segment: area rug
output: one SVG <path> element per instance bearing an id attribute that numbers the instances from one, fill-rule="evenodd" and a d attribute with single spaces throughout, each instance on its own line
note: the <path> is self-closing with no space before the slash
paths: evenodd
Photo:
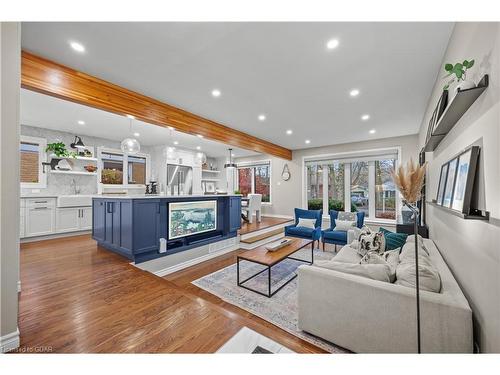
<path id="1" fill-rule="evenodd" d="M 237 274 L 236 269 L 236 263 L 218 271 L 205 276 L 192 282 L 196 286 L 213 294 L 225 301 L 241 308 L 269 322 L 286 331 L 331 353 L 347 353 L 344 349 L 298 329 L 297 278 L 293 280 L 271 298 L 266 297 L 237 286 L 236 281 Z M 271 281 L 273 291 L 292 277 L 294 272 L 303 262 L 287 259 L 272 268 L 272 277 Z M 266 268 L 264 266 L 245 261 L 240 261 L 240 281 Z M 264 272 L 244 284 L 249 287 L 265 292 L 267 287 L 268 272 Z M 334 253 L 314 250 L 314 260 L 328 260 L 333 258 Z M 311 258 L 311 250 L 307 248 L 294 253 L 293 257 L 306 260 Z"/>

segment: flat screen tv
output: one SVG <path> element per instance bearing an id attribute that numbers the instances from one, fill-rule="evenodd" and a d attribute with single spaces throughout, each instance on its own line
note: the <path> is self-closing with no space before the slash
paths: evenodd
<path id="1" fill-rule="evenodd" d="M 209 200 L 207 201 L 175 202 L 169 203 L 168 209 L 169 221 L 169 231 L 168 236 L 169 240 L 206 232 L 217 230 L 217 200 Z"/>

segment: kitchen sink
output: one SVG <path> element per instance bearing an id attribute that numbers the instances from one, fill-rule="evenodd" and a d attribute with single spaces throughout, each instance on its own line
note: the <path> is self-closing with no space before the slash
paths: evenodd
<path id="1" fill-rule="evenodd" d="M 92 195 L 62 195 L 57 198 L 57 207 L 70 207 L 87 206 L 91 206 L 92 204 Z"/>

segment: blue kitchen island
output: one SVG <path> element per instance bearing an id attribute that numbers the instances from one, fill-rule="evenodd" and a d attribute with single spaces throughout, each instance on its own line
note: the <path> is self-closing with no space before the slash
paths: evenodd
<path id="1" fill-rule="evenodd" d="M 97 241 L 98 245 L 126 257 L 134 262 L 139 263 L 184 251 L 237 236 L 237 232 L 241 225 L 241 195 L 168 196 L 123 196 L 103 195 L 93 197 L 93 211 L 92 238 Z M 166 247 L 160 253 L 160 245 L 163 241 Z"/>

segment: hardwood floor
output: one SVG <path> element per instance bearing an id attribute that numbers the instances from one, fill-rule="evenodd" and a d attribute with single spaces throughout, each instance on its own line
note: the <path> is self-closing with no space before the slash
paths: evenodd
<path id="1" fill-rule="evenodd" d="M 229 304 L 191 284 L 193 280 L 235 262 L 235 256 L 241 249 L 168 276 L 163 279 L 130 265 L 126 259 L 98 247 L 88 235 L 21 244 L 21 282 L 19 327 L 21 335 L 21 351 L 39 348 L 46 352 L 148 352 L 209 353 L 215 351 L 241 328 L 246 326 L 299 353 L 320 353 L 322 350 L 298 338 L 247 312 Z"/>
<path id="2" fill-rule="evenodd" d="M 277 225 L 293 221 L 293 219 L 288 219 L 262 216 L 260 224 L 254 217 L 253 223 L 247 223 L 242 221 L 242 225 L 239 232 L 241 235 L 257 231 L 263 229 L 271 227 Z"/>

